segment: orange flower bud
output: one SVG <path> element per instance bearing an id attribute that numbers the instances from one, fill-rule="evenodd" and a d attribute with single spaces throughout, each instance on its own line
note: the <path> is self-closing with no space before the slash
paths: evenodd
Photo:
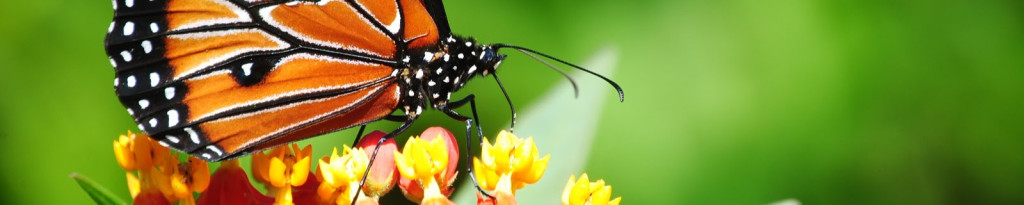
<path id="1" fill-rule="evenodd" d="M 392 189 L 396 183 L 399 177 L 399 173 L 396 167 L 394 159 L 394 153 L 397 149 L 396 141 L 392 138 L 382 142 L 372 165 L 370 165 L 370 171 L 365 183 L 363 190 L 368 196 L 376 198 L 382 196 Z M 376 148 L 378 141 L 387 134 L 380 131 L 374 131 L 363 137 L 357 144 L 355 148 L 361 148 L 367 156 L 371 156 Z"/>

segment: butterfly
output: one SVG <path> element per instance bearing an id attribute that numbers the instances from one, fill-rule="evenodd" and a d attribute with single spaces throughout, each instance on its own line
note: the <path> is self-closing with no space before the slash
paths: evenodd
<path id="1" fill-rule="evenodd" d="M 388 138 L 404 131 L 427 109 L 436 109 L 453 118 L 467 123 L 467 139 L 471 122 L 476 118 L 474 95 L 452 100 L 451 94 L 462 88 L 469 79 L 491 75 L 499 83 L 495 70 L 506 56 L 497 52 L 502 48 L 511 48 L 541 60 L 537 55 L 589 72 L 611 83 L 623 98 L 621 88 L 609 79 L 575 65 L 527 48 L 503 44 L 480 45 L 474 39 L 452 35 L 441 0 L 327 0 L 309 1 L 287 0 L 113 0 L 114 16 L 105 39 L 106 52 L 115 71 L 114 88 L 116 95 L 141 130 L 164 146 L 210 161 L 230 159 L 302 139 L 382 120 L 403 122 Z M 453 110 L 468 104 L 473 108 L 473 117 L 464 116 Z"/>

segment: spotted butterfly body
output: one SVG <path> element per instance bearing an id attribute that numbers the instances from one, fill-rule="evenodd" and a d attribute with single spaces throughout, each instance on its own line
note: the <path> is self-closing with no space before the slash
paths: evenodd
<path id="1" fill-rule="evenodd" d="M 504 57 L 487 45 L 478 45 L 473 40 L 451 35 L 440 0 L 331 0 L 309 1 L 255 0 L 114 0 L 114 17 L 105 40 L 106 51 L 115 70 L 114 86 L 116 95 L 141 129 L 163 145 L 211 161 L 229 159 L 294 141 L 387 118 L 397 111 L 405 128 L 427 108 L 450 110 L 451 93 L 457 91 L 471 78 L 492 73 Z"/>

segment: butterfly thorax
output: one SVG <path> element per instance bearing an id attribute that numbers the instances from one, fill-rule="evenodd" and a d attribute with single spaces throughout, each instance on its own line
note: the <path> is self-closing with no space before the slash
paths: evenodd
<path id="1" fill-rule="evenodd" d="M 401 89 L 402 99 L 401 105 L 407 115 L 419 115 L 426 105 L 436 109 L 445 107 L 451 100 L 451 94 L 459 90 L 472 78 L 479 76 L 486 76 L 495 71 L 505 56 L 497 53 L 493 48 L 487 45 L 478 45 L 474 39 L 451 36 L 441 41 L 437 48 L 420 51 L 412 51 L 401 60 L 409 66 L 405 69 L 401 69 L 402 73 L 399 81 Z"/>

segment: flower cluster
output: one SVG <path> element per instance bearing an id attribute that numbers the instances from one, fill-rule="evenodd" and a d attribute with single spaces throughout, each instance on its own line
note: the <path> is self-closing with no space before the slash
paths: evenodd
<path id="1" fill-rule="evenodd" d="M 411 137 L 400 152 L 394 151 L 394 159 L 401 175 L 400 187 L 407 198 L 413 201 L 418 201 L 422 204 L 455 204 L 446 198 L 453 192 L 451 186 L 455 179 L 459 154 L 453 133 L 441 128 L 436 127 L 425 130 L 419 137 Z"/>
<path id="2" fill-rule="evenodd" d="M 536 183 L 542 176 L 548 164 L 550 156 L 548 155 L 543 158 L 538 158 L 538 153 L 532 137 L 523 140 L 508 132 L 502 130 L 496 138 L 494 145 L 484 138 L 481 158 L 474 158 L 474 173 L 481 188 L 492 191 L 496 198 L 494 199 L 496 203 L 513 200 L 516 190 L 523 188 L 527 184 Z"/>
<path id="3" fill-rule="evenodd" d="M 346 204 L 377 205 L 381 197 L 397 186 L 408 200 L 422 204 L 455 204 L 447 198 L 454 192 L 453 184 L 458 174 L 459 151 L 455 136 L 444 128 L 430 127 L 417 136 L 413 136 L 399 149 L 394 139 L 384 139 L 385 133 L 376 131 L 365 136 L 353 147 L 343 146 L 340 153 L 336 147 L 331 154 L 317 159 L 312 156 L 312 147 L 291 144 L 252 154 L 252 165 L 250 169 L 254 179 L 266 188 L 266 194 L 253 187 L 246 172 L 235 159 L 221 162 L 219 168 L 211 176 L 207 163 L 199 158 L 179 156 L 144 134 L 126 133 L 114 141 L 115 155 L 119 164 L 127 171 L 127 180 L 135 204 L 315 204 Z M 508 132 L 502 131 L 495 138 L 494 142 L 484 139 L 481 156 L 473 158 L 473 175 L 478 179 L 479 186 L 489 193 L 477 193 L 479 204 L 516 204 L 515 191 L 540 180 L 546 170 L 550 156 L 540 157 L 532 137 L 521 139 Z M 562 199 L 563 204 L 619 204 L 620 198 L 609 200 L 611 189 L 602 179 L 592 183 L 584 173 L 578 181 L 573 177 L 566 187 Z M 315 164 L 317 169 L 310 169 Z"/>
<path id="4" fill-rule="evenodd" d="M 204 192 L 210 183 L 210 172 L 206 162 L 194 157 L 189 157 L 186 162 L 179 162 L 178 157 L 167 148 L 160 145 L 149 137 L 143 134 L 135 134 L 130 132 L 120 136 L 113 144 L 116 159 L 123 169 L 127 171 L 126 176 L 131 195 L 135 201 L 148 201 L 168 203 L 175 202 L 182 204 L 195 204 L 193 192 Z"/>
<path id="5" fill-rule="evenodd" d="M 259 152 L 252 155 L 252 171 L 256 180 L 264 184 L 267 188 L 276 198 L 276 204 L 286 205 L 293 204 L 294 198 L 292 188 L 304 185 L 309 177 L 311 160 L 312 147 L 308 145 L 304 148 L 300 149 L 297 144 L 291 144 L 290 150 L 288 146 L 281 146 L 273 149 L 268 153 Z"/>
<path id="6" fill-rule="evenodd" d="M 609 201 L 612 189 L 610 185 L 606 185 L 603 179 L 600 179 L 594 182 L 590 182 L 588 175 L 585 173 L 580 176 L 578 182 L 575 178 L 575 176 L 571 176 L 563 192 L 562 199 L 562 205 L 618 205 L 621 200 L 621 196 Z"/>

